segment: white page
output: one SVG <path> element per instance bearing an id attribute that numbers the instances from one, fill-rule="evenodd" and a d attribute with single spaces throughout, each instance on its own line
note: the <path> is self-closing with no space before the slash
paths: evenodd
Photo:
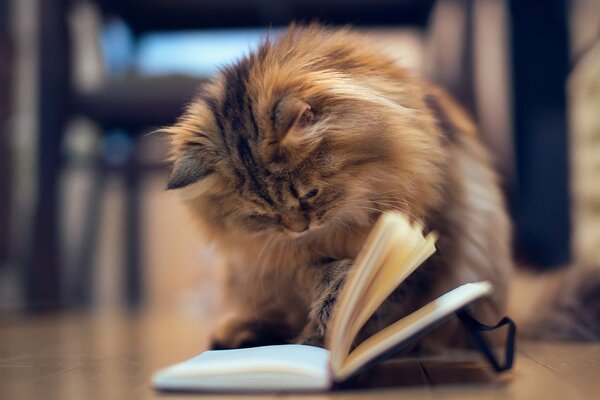
<path id="1" fill-rule="evenodd" d="M 153 378 L 154 387 L 163 390 L 183 390 L 236 392 L 257 391 L 319 391 L 328 389 L 332 383 L 328 367 L 329 359 L 329 351 L 318 347 L 302 345 L 276 345 L 243 349 L 207 351 L 191 359 L 158 371 Z"/>

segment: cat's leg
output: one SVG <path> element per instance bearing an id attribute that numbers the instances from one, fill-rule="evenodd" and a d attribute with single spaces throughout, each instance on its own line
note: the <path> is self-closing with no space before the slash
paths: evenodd
<path id="1" fill-rule="evenodd" d="M 306 304 L 299 296 L 291 276 L 286 276 L 284 272 L 276 272 L 270 271 L 265 268 L 252 268 L 230 265 L 225 269 L 224 296 L 226 313 L 222 315 L 211 336 L 211 349 L 230 349 L 289 343 L 294 339 L 301 330 L 306 319 Z"/>
<path id="2" fill-rule="evenodd" d="M 313 299 L 308 322 L 301 335 L 297 340 L 298 343 L 323 347 L 331 316 L 338 297 L 347 279 L 347 275 L 353 264 L 353 260 L 347 259 L 328 263 L 317 267 L 312 271 L 318 271 L 312 278 L 314 290 Z M 429 282 L 440 266 L 427 262 L 392 293 L 365 324 L 356 337 L 355 343 L 359 343 L 427 303 L 431 296 Z M 404 349 L 402 353 L 411 354 L 423 351 L 423 347 L 418 343 Z"/>
<path id="3" fill-rule="evenodd" d="M 347 259 L 343 260 L 338 260 L 314 267 L 312 281 L 313 298 L 314 300 L 311 305 L 308 322 L 299 338 L 297 340 L 298 343 L 316 346 L 323 347 L 326 334 L 331 315 L 339 294 L 344 286 L 348 272 L 353 264 L 353 260 Z"/>
<path id="4" fill-rule="evenodd" d="M 210 348 L 214 350 L 244 348 L 250 347 L 272 345 L 288 343 L 292 334 L 289 325 L 285 323 L 285 317 L 275 318 L 274 316 L 236 315 L 221 322 L 213 332 L 211 338 Z"/>

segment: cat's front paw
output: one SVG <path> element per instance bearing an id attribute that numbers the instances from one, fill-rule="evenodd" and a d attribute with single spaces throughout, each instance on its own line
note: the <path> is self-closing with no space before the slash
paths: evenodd
<path id="1" fill-rule="evenodd" d="M 324 332 L 321 330 L 316 328 L 311 321 L 305 328 L 302 334 L 297 338 L 296 343 L 300 344 L 321 347 L 325 347 L 325 339 Z"/>
<path id="2" fill-rule="evenodd" d="M 346 259 L 329 263 L 323 266 L 323 273 L 321 279 L 316 288 L 316 298 L 312 305 L 309 317 L 309 321 L 298 340 L 299 343 L 304 344 L 322 347 L 324 346 L 324 340 L 331 317 L 338 297 L 346 280 L 346 276 L 353 264 L 353 260 Z"/>
<path id="3" fill-rule="evenodd" d="M 235 319 L 231 319 L 220 325 L 212 334 L 210 346 L 211 350 L 234 349 L 261 346 L 280 344 L 286 343 L 287 330 L 284 326 L 262 321 Z"/>

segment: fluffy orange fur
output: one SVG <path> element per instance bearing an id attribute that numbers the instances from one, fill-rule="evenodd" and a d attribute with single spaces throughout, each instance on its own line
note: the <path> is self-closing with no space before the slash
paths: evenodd
<path id="1" fill-rule="evenodd" d="M 228 67 L 207 84 L 176 125 L 166 130 L 171 134 L 174 166 L 169 188 L 179 190 L 205 235 L 217 244 L 227 264 L 225 294 L 231 311 L 214 333 L 215 347 L 235 347 L 276 342 L 300 341 L 321 344 L 335 295 L 377 216 L 385 210 L 399 210 L 440 234 L 438 253 L 397 291 L 365 329 L 366 333 L 376 330 L 461 283 L 486 279 L 495 284 L 495 297 L 478 308 L 479 317 L 491 322 L 504 312 L 511 266 L 509 245 L 510 227 L 496 177 L 469 118 L 442 90 L 407 72 L 380 52 L 368 39 L 348 29 L 330 30 L 313 24 L 307 27 L 291 26 L 285 35 L 263 41 L 257 51 Z M 460 335 L 458 325 L 450 322 L 427 340 L 433 344 L 453 344 Z"/>

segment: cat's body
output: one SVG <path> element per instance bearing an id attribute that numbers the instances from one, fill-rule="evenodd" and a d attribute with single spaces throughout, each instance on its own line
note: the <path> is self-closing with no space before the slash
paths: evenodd
<path id="1" fill-rule="evenodd" d="M 231 347 L 297 341 L 321 345 L 330 313 L 345 276 L 378 215 L 384 210 L 400 210 L 440 234 L 437 254 L 403 284 L 365 327 L 365 332 L 376 330 L 437 296 L 467 281 L 490 280 L 496 289 L 492 299 L 478 306 L 478 316 L 491 323 L 504 313 L 511 267 L 509 224 L 495 174 L 468 118 L 442 91 L 406 72 L 371 46 L 364 38 L 348 30 L 330 31 L 317 26 L 291 28 L 285 36 L 263 43 L 255 53 L 222 71 L 202 92 L 176 126 L 167 129 L 172 135 L 175 165 L 168 188 L 179 189 L 206 235 L 217 244 L 227 263 L 226 295 L 231 311 L 214 334 L 214 347 Z M 457 325 L 448 325 L 428 339 L 431 344 L 457 343 Z"/>

